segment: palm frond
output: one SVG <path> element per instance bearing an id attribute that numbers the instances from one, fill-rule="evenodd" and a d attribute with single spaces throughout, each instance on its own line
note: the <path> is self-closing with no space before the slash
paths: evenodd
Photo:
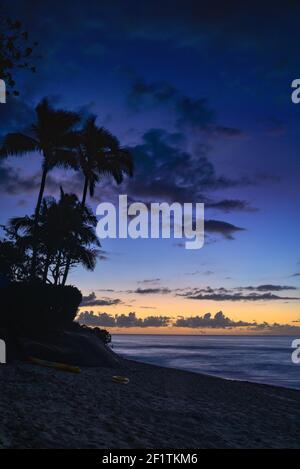
<path id="1" fill-rule="evenodd" d="M 0 156 L 4 157 L 13 156 L 11 155 L 18 156 L 22 156 L 31 152 L 37 151 L 41 151 L 39 144 L 35 139 L 29 136 L 25 135 L 21 133 L 8 133 L 5 138 L 1 149 L 0 150 Z"/>

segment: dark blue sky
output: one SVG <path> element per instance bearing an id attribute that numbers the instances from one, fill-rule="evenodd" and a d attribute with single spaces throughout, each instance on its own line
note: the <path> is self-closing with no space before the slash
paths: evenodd
<path id="1" fill-rule="evenodd" d="M 299 32 L 300 2 L 178 1 L 21 1 L 15 0 L 5 5 L 11 16 L 21 20 L 33 39 L 39 42 L 36 74 L 21 72 L 17 81 L 21 94 L 0 108 L 1 132 L 25 128 L 34 117 L 34 107 L 41 98 L 48 95 L 54 106 L 80 110 L 83 116 L 93 113 L 98 115 L 98 122 L 116 134 L 124 145 L 130 146 L 136 161 L 135 179 L 117 188 L 107 179 L 98 187 L 92 207 L 123 192 L 140 201 L 206 201 L 206 219 L 219 222 L 207 225 L 207 243 L 203 249 L 193 254 L 175 245 L 174 241 L 107 241 L 102 244 L 109 260 L 100 263 L 93 275 L 79 270 L 73 273 L 72 281 L 80 286 L 86 294 L 102 289 L 115 290 L 105 295 L 122 300 L 109 313 L 134 311 L 141 316 L 145 315 L 144 306 L 155 308 L 153 314 L 190 315 L 221 310 L 235 319 L 290 323 L 300 317 L 298 301 L 276 298 L 253 301 L 221 300 L 217 295 L 196 300 L 176 296 L 174 289 L 192 287 L 200 290 L 210 286 L 215 294 L 220 287 L 234 293 L 237 288 L 264 284 L 298 287 L 300 276 L 292 276 L 300 271 L 299 238 L 299 145 L 300 107 L 291 103 L 291 81 L 300 76 Z M 2 203 L 1 222 L 14 215 L 32 211 L 39 181 L 39 158 L 34 155 L 1 163 L 0 184 Z M 47 191 L 56 196 L 60 183 L 66 190 L 81 191 L 82 183 L 80 174 L 52 172 Z M 159 278 L 156 294 L 136 293 L 138 282 Z M 297 291 L 277 292 L 275 296 L 288 298 L 299 295 Z M 170 292 L 159 293 L 166 287 Z"/>

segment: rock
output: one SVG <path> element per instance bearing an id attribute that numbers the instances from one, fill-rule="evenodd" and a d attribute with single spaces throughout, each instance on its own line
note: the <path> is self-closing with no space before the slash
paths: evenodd
<path id="1" fill-rule="evenodd" d="M 88 331 L 74 332 L 65 331 L 59 335 L 45 339 L 36 339 L 22 338 L 20 341 L 23 351 L 26 356 L 31 356 L 45 360 L 50 361 L 66 363 L 71 365 L 84 366 L 104 366 L 111 367 L 118 366 L 121 359 L 106 345 L 98 338 Z"/>

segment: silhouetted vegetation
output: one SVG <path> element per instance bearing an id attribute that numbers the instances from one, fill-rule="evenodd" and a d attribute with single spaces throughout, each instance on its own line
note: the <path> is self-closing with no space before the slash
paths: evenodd
<path id="1" fill-rule="evenodd" d="M 111 339 L 111 335 L 107 330 L 96 327 L 92 328 L 85 325 L 80 325 L 77 321 L 73 322 L 70 328 L 70 329 L 74 331 L 81 332 L 81 331 L 85 332 L 87 331 L 91 333 L 101 340 L 103 343 L 107 344 L 111 343 L 112 337 Z"/>
<path id="2" fill-rule="evenodd" d="M 89 208 L 82 206 L 75 194 L 65 194 L 61 188 L 61 195 L 58 202 L 53 198 L 44 199 L 42 205 L 37 226 L 35 222 L 35 216 L 29 216 L 13 218 L 6 229 L 6 234 L 11 241 L 5 243 L 17 248 L 21 258 L 30 260 L 34 249 L 37 248 L 37 262 L 36 277 L 43 283 L 61 284 L 65 285 L 70 268 L 81 263 L 87 270 L 93 270 L 95 266 L 98 252 L 96 247 L 100 246 L 94 230 L 97 220 Z M 22 272 L 28 279 L 30 276 L 31 263 L 27 261 L 23 266 Z M 15 275 L 14 280 L 19 280 Z"/>
<path id="3" fill-rule="evenodd" d="M 133 161 L 129 152 L 125 149 L 121 148 L 118 139 L 105 129 L 97 127 L 95 123 L 96 119 L 93 115 L 86 122 L 82 130 L 77 134 L 78 140 L 78 151 L 80 167 L 85 179 L 82 198 L 82 205 L 86 205 L 87 192 L 89 191 L 91 197 L 94 196 L 95 187 L 102 175 L 108 175 L 113 177 L 115 181 L 119 184 L 123 181 L 123 175 L 126 174 L 132 176 L 133 168 Z"/>
<path id="4" fill-rule="evenodd" d="M 30 130 L 27 134 L 21 133 L 10 133 L 6 135 L 1 151 L 1 156 L 6 157 L 11 155 L 18 156 L 34 152 L 39 152 L 42 156 L 42 171 L 40 187 L 35 211 L 32 238 L 32 258 L 31 279 L 36 278 L 38 238 L 38 227 L 41 209 L 46 183 L 48 173 L 55 167 L 76 168 L 78 165 L 74 148 L 76 141 L 72 139 L 74 126 L 79 122 L 79 116 L 74 113 L 62 110 L 55 110 L 51 108 L 47 100 L 43 100 L 36 108 L 36 122 L 31 125 Z"/>
<path id="5" fill-rule="evenodd" d="M 26 216 L 11 221 L 10 226 L 5 230 L 10 242 L 14 241 L 18 247 L 27 256 L 30 252 L 31 262 L 30 276 L 31 280 L 40 279 L 44 282 L 49 281 L 48 274 L 50 270 L 55 284 L 61 283 L 65 285 L 70 269 L 75 265 L 80 263 L 91 270 L 96 266 L 96 251 L 88 248 L 93 244 L 99 246 L 96 237 L 92 235 L 91 227 L 96 225 L 96 220 L 86 206 L 87 190 L 93 197 L 95 187 L 102 175 L 111 175 L 117 183 L 122 183 L 124 173 L 132 176 L 133 166 L 132 158 L 128 151 L 122 148 L 117 139 L 105 129 L 96 127 L 95 117 L 89 117 L 82 130 L 76 128 L 80 121 L 79 114 L 63 110 L 54 110 L 45 98 L 36 108 L 36 122 L 32 124 L 29 133 L 10 133 L 6 135 L 0 153 L 1 157 L 20 156 L 34 152 L 42 154 L 42 171 L 40 188 L 34 215 L 30 217 Z M 61 188 L 61 198 L 58 203 L 43 200 L 48 173 L 57 166 L 82 171 L 85 180 L 84 185 L 81 206 L 76 195 L 64 194 Z M 59 220 L 62 226 L 57 226 Z"/>
<path id="6" fill-rule="evenodd" d="M 44 285 L 33 283 L 20 283 L 13 283 L 1 289 L 1 304 L 0 327 L 14 332 L 18 335 L 33 336 L 46 335 L 63 329 L 69 326 L 75 318 L 82 298 L 82 294 L 76 287 L 70 286 Z"/>
<path id="7" fill-rule="evenodd" d="M 65 286 L 71 269 L 79 264 L 90 270 L 95 269 L 100 244 L 95 234 L 96 218 L 86 203 L 88 192 L 93 198 L 95 187 L 103 175 L 111 175 L 118 184 L 122 182 L 124 174 L 131 176 L 133 169 L 132 157 L 127 150 L 121 147 L 117 138 L 104 129 L 96 126 L 96 117 L 89 117 L 80 130 L 80 118 L 78 114 L 64 110 L 54 110 L 45 99 L 36 108 L 36 122 L 32 124 L 27 133 L 10 133 L 5 136 L 0 153 L 1 158 L 36 153 L 41 154 L 42 170 L 40 187 L 34 214 L 11 219 L 7 226 L 3 226 L 4 237 L 0 242 L 0 275 L 13 283 L 1 289 L 3 296 L 0 318 L 0 326 L 14 331 L 18 334 L 40 334 L 72 327 L 82 330 L 80 325 L 72 324 L 81 301 L 81 293 L 76 288 Z M 75 194 L 67 194 L 61 187 L 59 201 L 52 197 L 44 197 L 48 173 L 56 167 L 81 171 L 84 177 L 84 184 L 81 202 Z M 105 343 L 109 343 L 111 339 L 108 332 L 96 328 L 91 331 Z"/>
<path id="8" fill-rule="evenodd" d="M 15 76 L 17 69 L 29 69 L 32 73 L 36 71 L 35 67 L 32 62 L 33 52 L 37 45 L 37 42 L 31 42 L 27 31 L 23 27 L 22 23 L 17 20 L 13 20 L 9 18 L 0 9 L 0 78 L 5 80 L 8 88 L 7 92 L 9 95 L 11 89 L 12 94 L 17 95 L 20 93 L 16 88 Z"/>

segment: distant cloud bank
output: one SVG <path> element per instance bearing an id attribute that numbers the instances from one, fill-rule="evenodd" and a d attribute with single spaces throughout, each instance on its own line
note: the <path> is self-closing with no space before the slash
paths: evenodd
<path id="1" fill-rule="evenodd" d="M 222 311 L 217 312 L 214 316 L 209 312 L 201 316 L 179 317 L 175 319 L 168 316 L 147 316 L 143 318 L 137 317 L 135 311 L 128 314 L 113 315 L 105 312 L 96 314 L 94 311 L 84 311 L 78 315 L 77 320 L 80 324 L 92 327 L 123 328 L 132 328 L 130 327 L 141 328 L 154 327 L 159 328 L 164 327 L 199 329 L 213 329 L 230 330 L 235 329 L 246 330 L 250 332 L 256 332 L 280 334 L 294 333 L 299 332 L 300 327 L 286 324 L 281 324 L 275 323 L 271 324 L 266 322 L 261 323 L 241 321 L 242 320 L 235 321 L 225 316 Z"/>

